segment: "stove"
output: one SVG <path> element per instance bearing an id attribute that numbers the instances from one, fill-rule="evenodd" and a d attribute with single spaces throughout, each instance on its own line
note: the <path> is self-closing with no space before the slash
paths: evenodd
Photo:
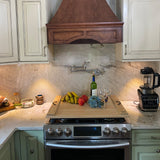
<path id="1" fill-rule="evenodd" d="M 77 105 L 68 106 L 65 104 L 64 108 L 62 104 L 54 102 L 48 114 L 47 118 L 48 118 L 45 124 L 43 129 L 44 133 L 44 137 L 46 156 L 46 160 L 52 160 L 52 159 L 56 160 L 60 158 L 60 156 L 66 154 L 67 160 L 80 159 L 84 159 L 84 157 L 89 156 L 91 160 L 97 159 L 101 160 L 106 159 L 106 156 L 111 158 L 113 160 L 130 160 L 131 134 L 131 126 L 128 120 L 125 110 L 119 101 L 117 103 L 110 100 L 109 105 L 102 109 L 96 109 L 86 108 L 89 106 L 85 106 L 84 109 Z M 81 115 L 77 113 L 81 111 Z M 79 111 L 75 112 L 77 108 Z M 72 112 L 72 116 L 71 114 L 70 110 Z M 113 114 L 106 114 L 111 113 Z"/>

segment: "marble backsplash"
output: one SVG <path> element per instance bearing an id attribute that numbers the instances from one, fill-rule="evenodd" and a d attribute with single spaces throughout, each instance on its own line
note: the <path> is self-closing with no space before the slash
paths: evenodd
<path id="1" fill-rule="evenodd" d="M 64 94 L 70 91 L 75 91 L 78 95 L 85 94 L 89 95 L 89 86 L 91 82 L 91 74 L 86 72 L 70 72 L 69 67 L 73 65 L 80 66 L 86 61 L 91 62 L 87 64 L 87 69 L 97 69 L 104 70 L 105 73 L 96 77 L 96 81 L 99 88 L 110 88 L 113 94 L 117 95 L 120 100 L 138 100 L 137 94 L 137 90 L 141 82 L 139 70 L 145 66 L 149 66 L 158 71 L 158 64 L 154 62 L 121 62 L 115 59 L 115 44 L 106 44 L 102 46 L 98 44 L 96 45 L 59 45 L 54 46 L 54 52 L 49 54 L 49 63 L 45 64 L 20 64 L 4 65 L 0 66 L 0 73 L 1 77 L 0 82 L 0 95 L 6 96 L 11 102 L 13 99 L 13 93 L 19 91 L 21 98 L 34 98 L 38 94 L 43 94 L 46 102 L 48 101 L 52 101 L 56 95 Z M 159 88 L 157 91 L 159 92 Z"/>

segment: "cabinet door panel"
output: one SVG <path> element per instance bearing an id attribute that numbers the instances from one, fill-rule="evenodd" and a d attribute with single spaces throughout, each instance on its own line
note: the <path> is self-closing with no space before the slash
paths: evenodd
<path id="1" fill-rule="evenodd" d="M 24 14 L 23 13 L 24 29 L 24 42 L 26 47 L 25 54 L 31 56 L 37 56 L 42 54 L 41 51 L 42 53 L 41 45 L 42 47 L 42 42 L 41 29 L 40 31 L 41 26 L 40 21 L 41 23 L 40 7 L 40 3 L 36 2 L 32 3 L 28 2 L 24 2 L 23 4 L 23 8 Z M 34 18 L 34 22 L 33 20 Z"/>
<path id="2" fill-rule="evenodd" d="M 128 35 L 123 37 L 127 37 L 127 42 L 125 50 L 124 59 L 137 60 L 155 60 L 160 59 L 160 9 L 159 11 L 160 5 L 160 1 L 158 0 L 128 0 L 128 8 L 127 12 L 128 14 L 128 18 L 126 15 L 126 24 L 124 25 L 127 25 L 126 30 L 127 28 L 126 32 Z"/>
<path id="3" fill-rule="evenodd" d="M 15 160 L 14 144 L 14 139 L 15 138 L 11 137 L 2 148 L 0 151 L 0 160 Z"/>
<path id="4" fill-rule="evenodd" d="M 26 143 L 27 147 L 27 151 L 28 159 L 31 160 L 38 160 L 38 150 L 37 152 L 38 148 L 38 141 L 37 137 L 28 137 L 26 142 L 27 144 Z"/>
<path id="5" fill-rule="evenodd" d="M 23 131 L 21 132 L 20 133 L 21 149 L 21 155 L 22 160 L 44 160 L 44 153 L 43 136 L 43 131 Z"/>
<path id="6" fill-rule="evenodd" d="M 130 49 L 129 51 L 137 52 L 140 51 L 147 51 L 148 54 L 150 50 L 151 51 L 160 51 L 160 19 L 159 21 L 160 14 L 159 10 L 160 4 L 158 1 L 153 0 L 147 1 L 141 0 L 143 1 L 132 2 L 131 4 L 131 8 L 129 20 L 130 27 L 129 28 L 129 36 L 131 37 L 129 40 Z"/>
<path id="7" fill-rule="evenodd" d="M 16 18 L 15 1 L 13 0 L 0 0 L 0 62 L 7 62 L 18 61 L 18 57 L 17 42 L 17 37 Z"/>
<path id="8" fill-rule="evenodd" d="M 0 153 L 0 160 L 11 160 L 10 146 L 11 145 L 7 145 L 7 147 L 6 145 L 4 149 L 2 149 L 2 151 Z"/>
<path id="9" fill-rule="evenodd" d="M 132 160 L 159 160 L 160 158 L 160 153 L 157 153 L 157 152 L 160 148 L 160 146 L 134 146 L 132 149 Z"/>
<path id="10" fill-rule="evenodd" d="M 43 1 L 44 0 L 18 0 L 18 16 L 19 34 L 20 54 L 20 60 L 23 61 L 45 61 L 47 60 L 46 53 L 46 29 L 45 25 L 46 19 L 45 12 L 44 7 L 45 9 L 45 5 Z"/>

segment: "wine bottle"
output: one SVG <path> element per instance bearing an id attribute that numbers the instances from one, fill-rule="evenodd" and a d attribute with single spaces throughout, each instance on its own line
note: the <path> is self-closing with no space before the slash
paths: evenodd
<path id="1" fill-rule="evenodd" d="M 92 81 L 90 85 L 90 95 L 93 96 L 97 96 L 97 85 L 95 81 L 95 75 L 92 76 Z"/>

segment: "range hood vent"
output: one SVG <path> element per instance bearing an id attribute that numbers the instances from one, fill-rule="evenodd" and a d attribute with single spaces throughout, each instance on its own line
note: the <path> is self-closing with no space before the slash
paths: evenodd
<path id="1" fill-rule="evenodd" d="M 119 21 L 118 19 L 109 6 L 106 1 L 107 0 L 63 0 L 56 14 L 55 15 L 47 25 L 48 44 L 59 44 L 82 43 L 113 43 L 122 42 L 122 40 L 123 22 Z"/>

